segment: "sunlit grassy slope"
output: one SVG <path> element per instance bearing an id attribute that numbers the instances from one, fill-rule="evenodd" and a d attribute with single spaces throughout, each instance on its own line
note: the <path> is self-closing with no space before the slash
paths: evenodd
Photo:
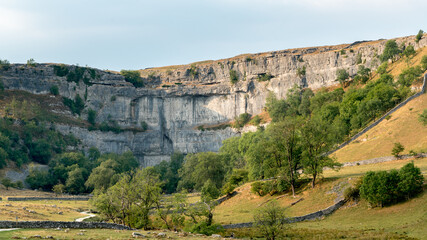
<path id="1" fill-rule="evenodd" d="M 411 150 L 418 152 L 422 151 L 427 152 L 427 126 L 423 126 L 421 122 L 418 121 L 418 116 L 423 110 L 427 108 L 427 94 L 423 94 L 423 95 L 411 101 L 391 115 L 390 120 L 385 120 L 345 147 L 339 150 L 332 155 L 336 156 L 339 162 L 350 162 L 357 161 L 384 156 L 390 156 L 394 143 L 399 142 L 403 144 L 406 150 L 402 153 L 407 153 Z"/>

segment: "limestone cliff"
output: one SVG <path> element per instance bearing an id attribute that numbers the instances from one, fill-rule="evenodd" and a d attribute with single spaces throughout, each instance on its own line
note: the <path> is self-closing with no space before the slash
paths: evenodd
<path id="1" fill-rule="evenodd" d="M 117 134 L 112 132 L 90 131 L 83 127 L 57 124 L 57 129 L 64 133 L 71 133 L 81 139 L 84 147 L 96 146 L 103 152 L 121 152 L 132 150 L 144 166 L 153 165 L 168 157 L 174 150 L 189 153 L 204 151 L 218 151 L 222 140 L 240 134 L 231 128 L 219 130 L 209 130 L 201 131 L 196 128 L 201 125 L 213 125 L 227 122 L 242 113 L 257 114 L 261 112 L 265 104 L 265 99 L 270 91 L 282 98 L 286 96 L 287 90 L 296 84 L 300 86 L 315 89 L 336 84 L 336 70 L 343 67 L 352 75 L 356 74 L 359 63 L 371 68 L 376 68 L 379 63 L 378 56 L 383 50 L 386 40 L 333 46 L 306 48 L 256 54 L 243 55 L 228 59 L 196 63 L 189 65 L 174 66 L 141 70 L 141 75 L 145 83 L 145 87 L 137 88 L 125 81 L 123 76 L 117 73 L 93 69 L 85 73 L 86 82 L 68 82 L 65 77 L 58 76 L 53 69 L 54 64 L 39 64 L 32 66 L 14 64 L 7 70 L 0 70 L 0 73 L 5 89 L 18 89 L 37 94 L 49 94 L 49 89 L 54 85 L 58 86 L 60 95 L 72 99 L 78 94 L 85 97 L 85 110 L 81 117 L 86 120 L 87 109 L 94 109 L 97 113 L 96 123 L 115 121 L 123 128 L 138 129 L 143 121 L 149 125 L 146 132 L 129 130 Z M 396 39 L 399 44 L 412 44 L 416 49 L 427 45 L 426 37 L 416 44 L 413 36 Z M 237 73 L 239 81 L 234 85 L 230 83 L 230 74 L 233 70 Z M 297 75 L 297 70 L 306 67 L 305 74 Z M 270 80 L 258 81 L 262 76 Z M 75 66 L 66 66 L 71 70 Z M 69 112 L 62 113 L 71 116 Z"/>

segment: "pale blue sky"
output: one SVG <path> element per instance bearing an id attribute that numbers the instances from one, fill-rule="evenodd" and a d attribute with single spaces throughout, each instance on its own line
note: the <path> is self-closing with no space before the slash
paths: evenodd
<path id="1" fill-rule="evenodd" d="M 202 60 L 227 58 L 244 53 L 252 53 L 292 48 L 350 43 L 359 40 L 371 40 L 411 35 L 416 34 L 419 29 L 427 30 L 427 0 L 240 0 L 71 0 L 0 0 L 0 59 L 21 63 L 32 57 L 38 62 L 50 62 L 85 65 L 102 69 L 118 70 L 123 69 L 135 69 L 189 63 Z"/>

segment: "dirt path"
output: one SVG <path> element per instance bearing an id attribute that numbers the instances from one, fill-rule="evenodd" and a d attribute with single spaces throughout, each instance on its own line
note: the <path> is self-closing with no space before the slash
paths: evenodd
<path id="1" fill-rule="evenodd" d="M 81 214 L 83 214 L 87 215 L 87 216 L 80 218 L 76 219 L 75 222 L 81 222 L 86 219 L 96 216 L 96 215 L 91 213 L 85 212 L 81 212 Z"/>

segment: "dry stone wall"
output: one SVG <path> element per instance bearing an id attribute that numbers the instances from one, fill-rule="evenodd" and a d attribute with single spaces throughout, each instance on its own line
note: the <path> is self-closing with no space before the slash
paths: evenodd
<path id="1" fill-rule="evenodd" d="M 52 221 L 0 221 L 0 229 L 13 228 L 22 228 L 26 229 L 35 228 L 59 228 L 64 229 L 68 228 L 81 229 L 105 229 L 128 230 L 133 230 L 130 227 L 123 225 L 111 223 L 95 222 L 74 222 Z"/>

